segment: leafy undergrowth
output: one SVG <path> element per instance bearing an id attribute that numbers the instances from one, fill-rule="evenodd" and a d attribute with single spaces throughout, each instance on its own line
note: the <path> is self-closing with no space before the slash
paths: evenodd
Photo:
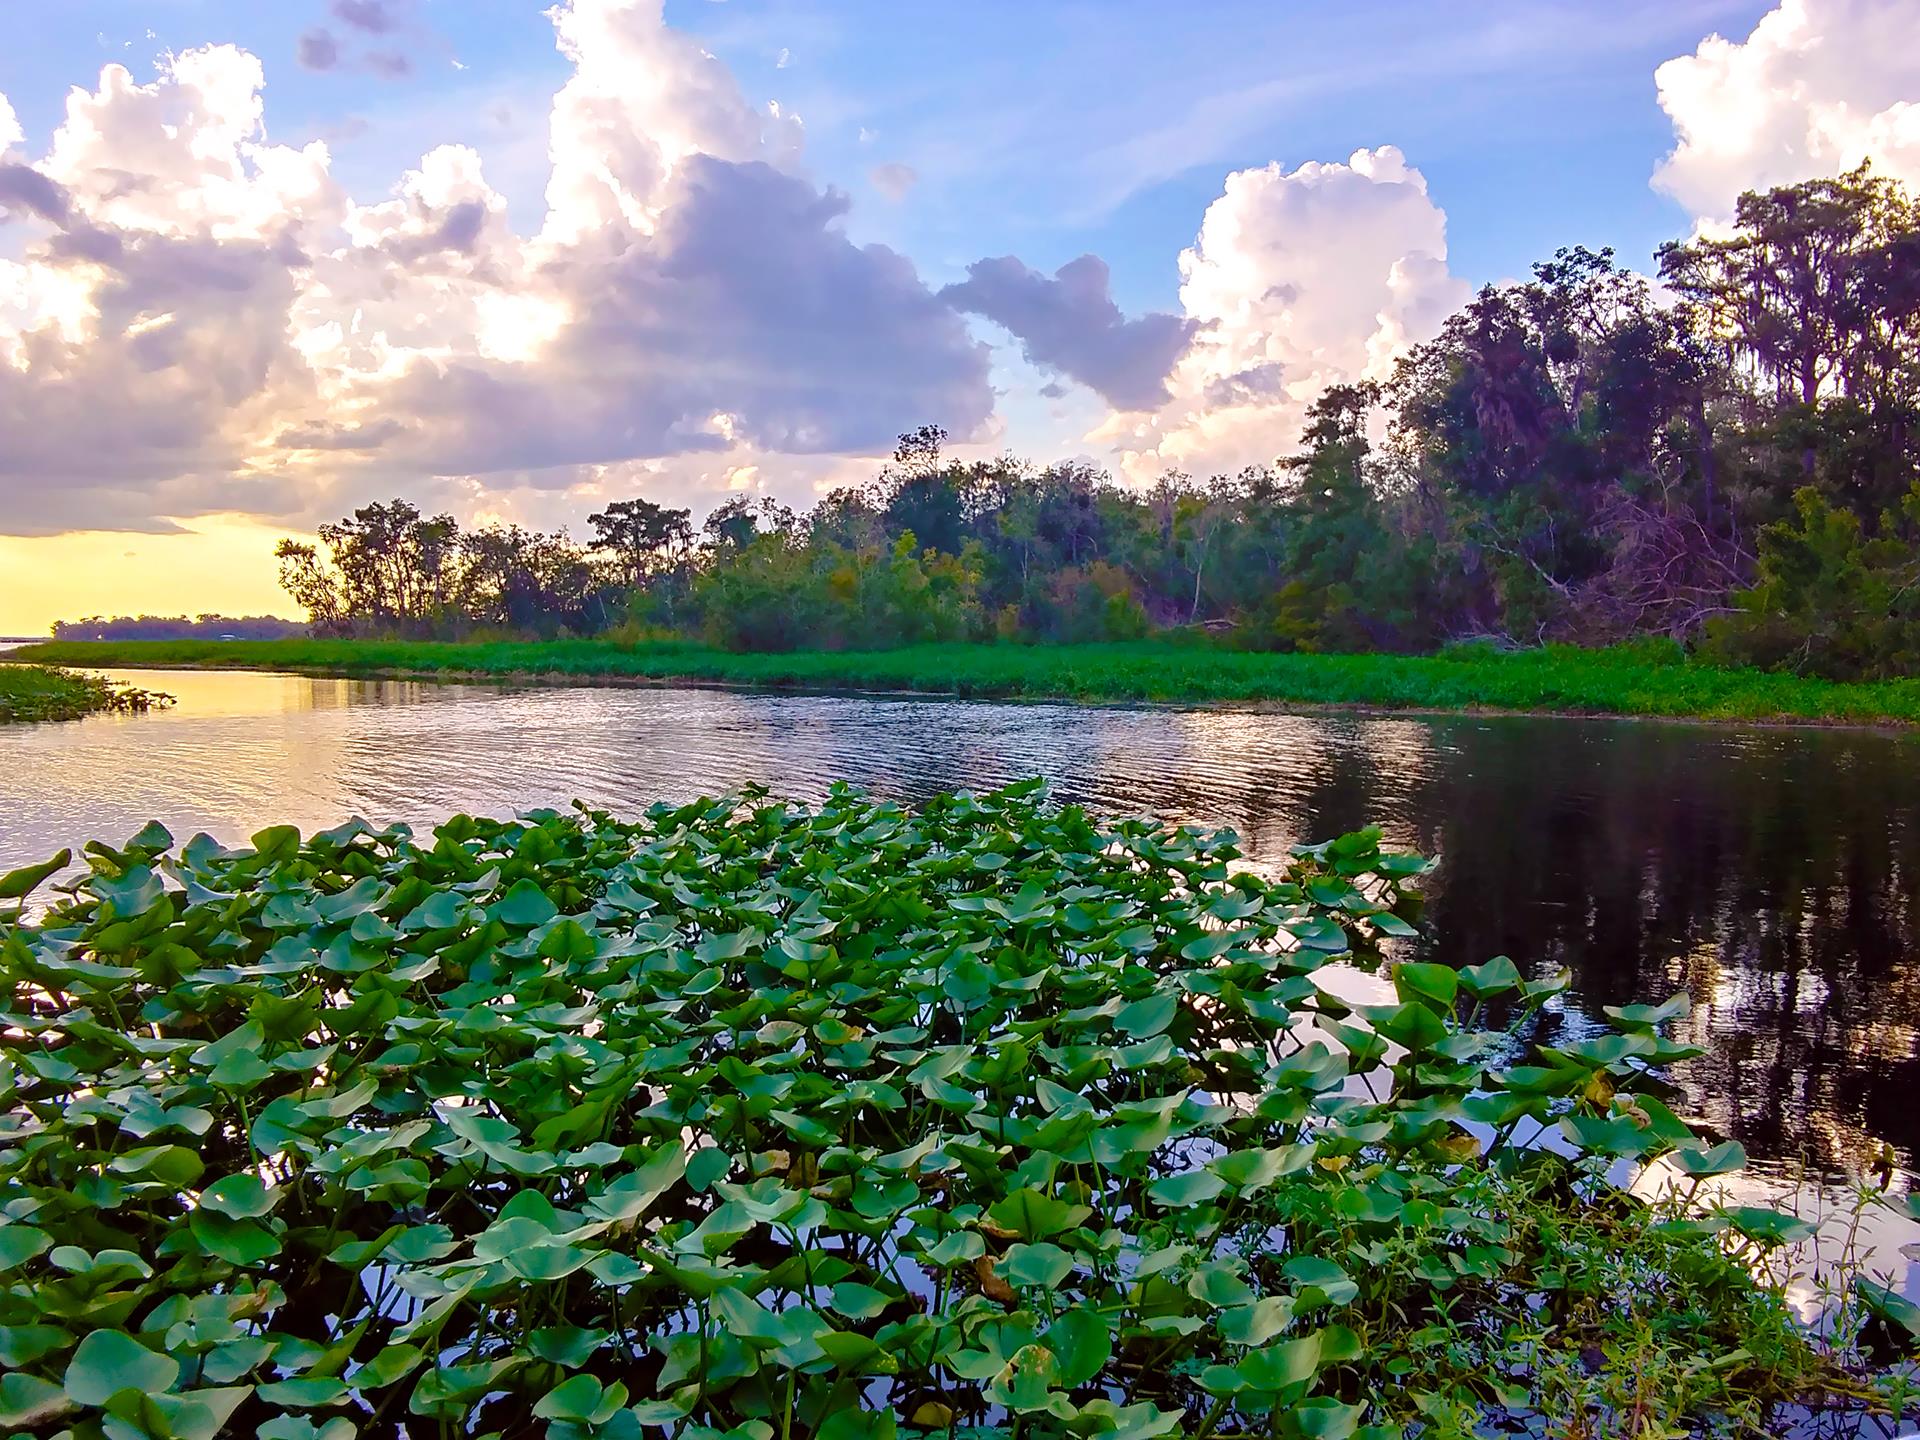
<path id="1" fill-rule="evenodd" d="M 103 678 L 50 667 L 0 664 L 0 723 L 73 719 L 89 714 L 112 711 L 138 713 L 171 703 L 171 696 L 111 682 Z"/>
<path id="2" fill-rule="evenodd" d="M 78 1437 L 423 1435 L 710 1436 L 1469 1436 L 1497 1423 L 1555 1435 L 1764 1434 L 1784 1403 L 1872 1393 L 1846 1356 L 1813 1341 L 1748 1262 L 1804 1228 L 1778 1212 L 1649 1206 L 1608 1183 L 1609 1166 L 1659 1153 L 1694 1178 L 1737 1168 L 1739 1147 L 1696 1142 L 1664 1102 L 1660 1069 L 1693 1053 L 1660 1035 L 1675 1006 L 1612 1010 L 1613 1032 L 1515 1055 L 1514 1036 L 1565 983 L 1495 960 L 1474 970 L 1392 964 L 1396 1003 L 1348 1009 L 1315 983 L 1330 960 L 1369 964 L 1417 918 L 1419 859 L 1381 853 L 1371 832 L 1299 852 L 1279 880 L 1234 872 L 1231 838 L 1051 809 L 1035 784 L 903 810 L 840 789 L 816 812 L 751 796 L 652 809 L 632 823 L 596 812 L 450 821 L 425 838 L 355 822 L 306 840 L 282 826 L 235 851 L 151 828 L 122 848 L 88 846 L 89 871 L 28 920 L 23 899 L 57 864 L 0 878 L 0 1101 L 0 1428 Z"/>
<path id="3" fill-rule="evenodd" d="M 1673 644 L 1649 642 L 1599 650 L 1560 645 L 1511 652 L 1470 644 L 1435 655 L 1256 653 L 1164 639 L 1108 644 L 929 644 L 888 650 L 740 653 L 670 640 L 628 646 L 604 640 L 481 642 L 291 639 L 275 641 L 60 642 L 24 648 L 22 658 L 56 664 L 297 669 L 344 675 L 548 677 L 590 680 L 677 680 L 750 686 L 902 690 L 948 695 L 1111 702 L 1265 702 L 1438 710 L 1481 709 L 1805 722 L 1920 723 L 1920 679 L 1847 683 L 1690 660 Z"/>

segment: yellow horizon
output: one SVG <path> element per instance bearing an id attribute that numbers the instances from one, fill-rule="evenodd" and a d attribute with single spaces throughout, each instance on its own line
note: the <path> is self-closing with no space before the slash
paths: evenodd
<path id="1" fill-rule="evenodd" d="M 181 531 L 164 534 L 88 531 L 40 537 L 0 536 L 0 635 L 22 637 L 46 636 L 55 622 L 93 616 L 202 614 L 299 616 L 298 608 L 279 586 L 274 546 L 291 531 L 239 515 L 215 515 L 184 522 Z"/>

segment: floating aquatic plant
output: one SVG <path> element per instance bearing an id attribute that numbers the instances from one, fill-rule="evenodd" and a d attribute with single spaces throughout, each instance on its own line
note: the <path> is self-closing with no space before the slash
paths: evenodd
<path id="1" fill-rule="evenodd" d="M 1073 1436 L 1468 1436 L 1489 1422 L 1590 1434 L 1657 1396 L 1661 1435 L 1762 1425 L 1779 1401 L 1817 1399 L 1849 1384 L 1740 1256 L 1795 1239 L 1800 1222 L 1765 1209 L 1683 1218 L 1610 1185 L 1607 1167 L 1663 1153 L 1695 1178 L 1738 1168 L 1739 1146 L 1698 1142 L 1668 1107 L 1663 1068 L 1696 1053 L 1662 1036 L 1679 1005 L 1610 1009 L 1611 1032 L 1523 1049 L 1516 1040 L 1566 983 L 1498 959 L 1466 970 L 1385 960 L 1382 945 L 1414 933 L 1423 860 L 1381 852 L 1374 831 L 1299 850 L 1277 878 L 1237 870 L 1231 835 L 1092 818 L 1027 785 L 900 808 L 839 788 L 815 811 L 752 794 L 618 817 L 596 811 L 448 821 L 427 835 L 355 822 L 309 837 L 275 826 L 238 850 L 149 828 L 123 846 L 87 845 L 83 878 L 59 882 L 71 856 L 0 878 L 0 1428 L 77 1437 L 459 1434 L 640 1437 Z M 1329 962 L 1383 971 L 1383 1004 L 1347 1005 L 1318 981 Z M 55 898 L 28 919 L 27 896 L 52 881 Z"/>
<path id="2" fill-rule="evenodd" d="M 64 720 L 102 712 L 141 713 L 173 704 L 173 696 L 113 681 L 94 674 L 45 666 L 0 663 L 0 723 Z"/>

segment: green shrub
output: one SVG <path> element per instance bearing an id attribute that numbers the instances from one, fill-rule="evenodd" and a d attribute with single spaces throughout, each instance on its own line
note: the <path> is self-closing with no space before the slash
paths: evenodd
<path id="1" fill-rule="evenodd" d="M 1704 650 L 1711 657 L 1732 663 L 1781 668 L 1840 680 L 1920 675 L 1920 486 L 1915 486 L 1898 510 L 1882 516 L 1877 532 L 1867 536 L 1856 514 L 1836 507 L 1817 489 L 1807 486 L 1796 492 L 1794 515 L 1761 529 L 1756 585 L 1735 597 L 1736 613 L 1709 622 Z"/>

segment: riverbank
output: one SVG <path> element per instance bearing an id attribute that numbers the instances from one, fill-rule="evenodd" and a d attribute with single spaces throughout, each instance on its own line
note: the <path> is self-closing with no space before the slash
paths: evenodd
<path id="1" fill-rule="evenodd" d="M 1259 702 L 1440 711 L 1487 710 L 1829 724 L 1920 724 L 1920 679 L 1847 684 L 1755 670 L 1723 668 L 1686 659 L 1674 648 L 1640 645 L 1599 651 L 1557 646 L 1514 653 L 1467 647 L 1435 656 L 1260 654 L 1166 641 L 1048 646 L 945 644 L 882 651 L 739 654 L 699 645 L 668 642 L 634 646 L 591 640 L 474 643 L 300 639 L 276 641 L 52 642 L 25 647 L 9 658 L 41 664 L 97 667 L 261 669 L 362 677 L 692 682 L 775 688 L 889 690 L 983 698 L 1160 703 Z"/>
<path id="2" fill-rule="evenodd" d="M 73 719 L 106 711 L 143 711 L 167 702 L 167 697 L 112 683 L 97 677 L 37 664 L 0 664 L 0 724 Z"/>

